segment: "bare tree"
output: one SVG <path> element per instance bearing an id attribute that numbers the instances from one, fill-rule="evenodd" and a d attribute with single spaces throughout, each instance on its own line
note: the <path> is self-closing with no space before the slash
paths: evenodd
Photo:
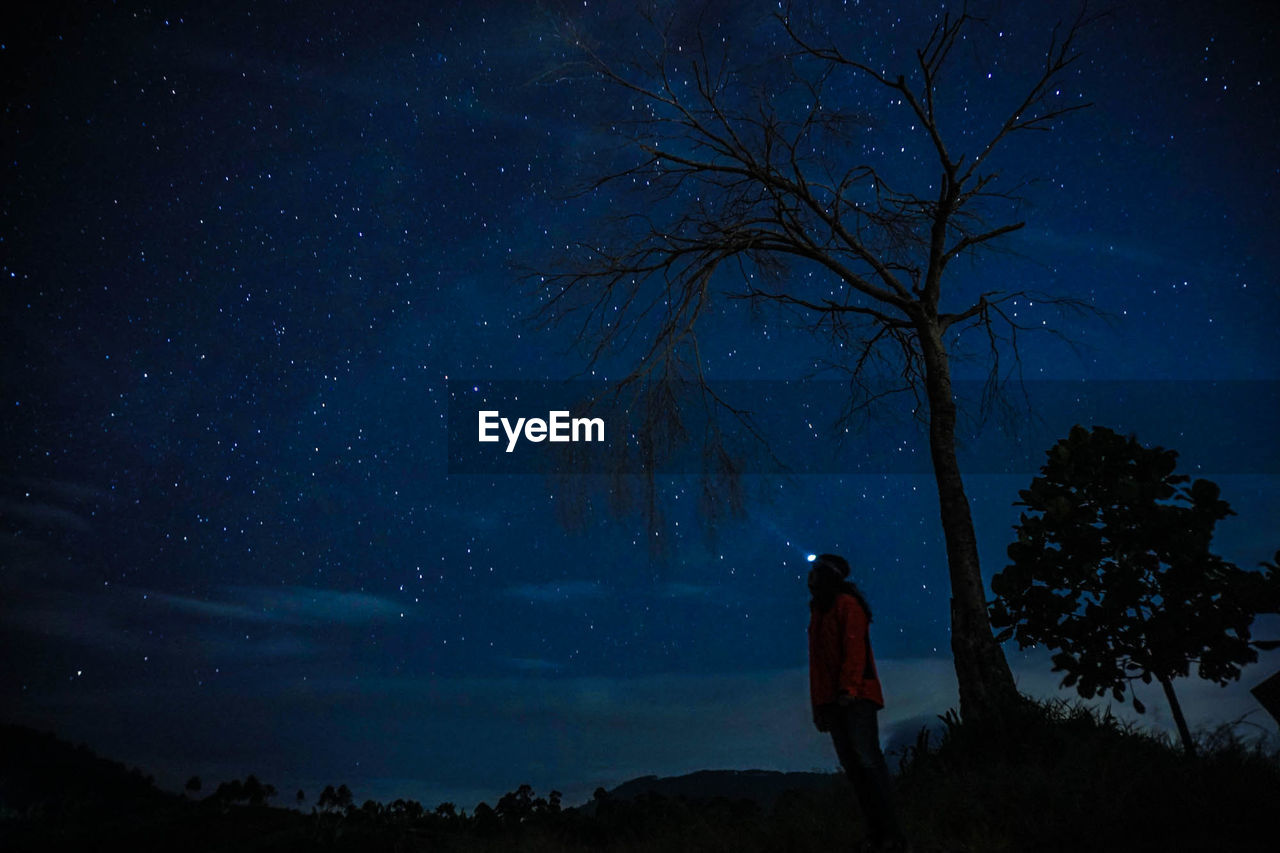
<path id="1" fill-rule="evenodd" d="M 963 328 L 978 331 L 990 356 L 991 377 L 999 379 L 1001 350 L 1016 357 L 1020 321 L 1004 305 L 1029 293 L 992 290 L 957 308 L 944 307 L 944 282 L 951 263 L 1021 228 L 1015 204 L 1020 186 L 1001 181 L 993 163 L 1009 138 L 1025 131 L 1048 131 L 1058 118 L 1089 105 L 1060 95 L 1060 79 L 1078 57 L 1075 45 L 1086 16 L 1052 29 L 1041 65 L 1030 73 L 1023 95 L 983 133 L 948 134 L 940 107 L 939 87 L 961 42 L 979 21 L 965 12 L 941 15 L 906 73 L 897 76 L 810 33 L 819 31 L 786 11 L 775 19 L 789 46 L 787 55 L 750 73 L 720 38 L 712 49 L 702 32 L 677 44 L 667 29 L 657 51 L 643 63 L 608 59 L 581 34 L 570 33 L 585 62 L 627 102 L 634 121 L 614 126 L 630 157 L 590 189 L 638 192 L 641 199 L 607 231 L 574 246 L 561 269 L 541 277 L 543 317 L 571 322 L 595 360 L 611 347 L 643 340 L 639 356 L 622 384 L 677 374 L 703 381 L 697 331 L 699 318 L 728 299 L 795 310 L 847 352 L 851 398 L 873 399 L 876 373 L 913 392 L 927 423 L 952 587 L 952 646 L 964 717 L 989 719 L 1017 697 L 1010 669 L 990 630 L 975 533 L 956 452 L 957 404 L 953 393 L 948 345 Z M 888 95 L 863 99 L 904 116 L 902 145 L 921 145 L 931 165 L 904 179 L 887 167 L 877 148 L 857 144 L 879 120 L 853 104 L 834 82 Z"/>

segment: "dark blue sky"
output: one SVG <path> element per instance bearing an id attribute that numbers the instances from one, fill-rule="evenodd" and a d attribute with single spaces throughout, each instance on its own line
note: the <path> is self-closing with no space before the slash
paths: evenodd
<path id="1" fill-rule="evenodd" d="M 511 265 L 548 265 L 562 244 L 591 234 L 610 199 L 564 200 L 568 191 L 600 170 L 615 139 L 603 118 L 623 103 L 575 65 L 556 24 L 571 18 L 605 50 L 624 53 L 641 38 L 630 4 L 533 4 L 469 4 L 40 5 L 2 28 L 4 190 L 0 218 L 4 542 L 0 567 L 4 718 L 52 729 L 177 784 L 195 772 L 212 781 L 253 772 L 285 789 L 348 782 L 358 797 L 452 799 L 468 807 L 526 782 L 578 796 L 636 775 L 721 767 L 834 767 L 805 707 L 803 554 L 816 549 L 844 552 L 876 608 L 876 652 L 886 663 L 887 720 L 907 728 L 955 703 L 947 650 L 947 581 L 931 478 L 897 471 L 749 479 L 746 515 L 706 535 L 693 478 L 663 483 L 664 525 L 594 513 L 570 530 L 558 520 L 569 490 L 533 476 L 449 476 L 446 449 L 449 381 L 565 380 L 585 367 L 565 333 L 524 322 L 536 304 Z M 1275 394 L 1233 409 L 1204 405 L 1206 380 L 1277 381 L 1279 313 L 1276 31 L 1262 4 L 1122 3 L 1086 33 L 1064 95 L 1095 103 L 1053 132 L 1010 139 L 1003 172 L 1040 179 L 1026 190 L 1025 227 L 998 254 L 954 271 L 956 300 L 986 289 L 1036 289 L 1086 299 L 1113 319 L 1061 318 L 1024 304 L 1019 319 L 1051 322 L 1083 347 L 1080 355 L 1046 335 L 1022 337 L 1026 378 L 1185 382 L 1185 399 L 1155 420 L 1189 469 L 1215 478 L 1236 510 L 1215 541 L 1226 557 L 1250 567 L 1280 546 Z M 980 136 L 991 107 L 1013 99 L 1059 13 L 1038 4 L 992 3 L 989 28 L 956 58 L 954 104 L 962 138 Z M 779 315 L 730 310 L 712 316 L 702 347 L 718 379 L 806 377 L 823 346 Z M 899 65 L 932 24 L 932 3 L 867 3 L 830 9 L 831 36 Z M 1027 472 L 969 478 L 986 574 L 999 570 Z M 782 47 L 767 4 L 711 3 L 704 22 L 761 58 Z M 847 96 L 885 121 L 871 145 L 904 180 L 928 180 L 921 160 L 889 130 L 897 119 L 881 93 L 849 86 Z M 1187 688 L 1203 721 L 1250 708 L 1245 694 Z M 1267 456 L 1216 471 L 1218 444 L 1261 440 Z M 1026 687 L 1046 693 L 1056 681 L 1042 659 L 1012 655 Z M 881 424 L 865 440 L 900 440 Z M 626 354 L 599 365 L 616 377 Z"/>

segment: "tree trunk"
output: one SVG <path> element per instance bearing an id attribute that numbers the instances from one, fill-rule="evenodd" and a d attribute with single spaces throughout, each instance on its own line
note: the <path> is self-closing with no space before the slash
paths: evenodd
<path id="1" fill-rule="evenodd" d="M 996 720 L 1019 699 L 1008 662 L 992 633 L 971 512 L 957 460 L 955 439 L 956 407 L 952 390 L 948 359 L 936 319 L 930 318 L 920 324 L 921 348 L 925 364 L 925 382 L 929 406 L 930 451 L 939 498 L 941 520 L 945 539 L 951 588 L 951 643 L 959 691 L 961 717 L 967 720 Z"/>
<path id="2" fill-rule="evenodd" d="M 1194 757 L 1196 753 L 1195 745 L 1170 679 L 1165 677 L 1157 678 L 1163 688 L 1176 724 L 1184 749 L 1188 756 Z"/>

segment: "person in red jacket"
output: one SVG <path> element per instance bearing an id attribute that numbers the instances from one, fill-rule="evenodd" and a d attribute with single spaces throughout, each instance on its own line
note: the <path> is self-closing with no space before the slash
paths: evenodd
<path id="1" fill-rule="evenodd" d="M 808 577 L 811 617 L 808 631 L 811 697 L 814 723 L 820 732 L 830 732 L 839 761 L 852 784 L 868 824 L 867 848 L 873 850 L 908 850 L 896 814 L 889 775 L 879 740 L 877 714 L 885 704 L 869 638 L 870 608 L 857 587 L 848 581 L 850 565 L 839 555 L 823 554 L 815 557 Z"/>

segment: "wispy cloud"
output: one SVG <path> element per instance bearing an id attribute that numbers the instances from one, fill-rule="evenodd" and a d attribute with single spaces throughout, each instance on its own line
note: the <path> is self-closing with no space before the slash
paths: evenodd
<path id="1" fill-rule="evenodd" d="M 1096 261 L 1110 263 L 1119 260 L 1137 266 L 1174 271 L 1184 275 L 1189 271 L 1219 273 L 1206 260 L 1184 257 L 1179 246 L 1118 239 L 1111 235 L 1099 235 L 1042 229 L 1029 229 L 1014 238 L 1019 243 L 1070 255 L 1073 259 L 1092 258 Z"/>
<path id="2" fill-rule="evenodd" d="M 146 593 L 151 597 L 180 611 L 215 619 L 260 623 L 291 625 L 360 624 L 401 618 L 404 607 L 389 599 L 364 593 L 293 586 L 240 586 L 226 588 L 224 598 L 202 598 L 157 592 Z"/>
<path id="3" fill-rule="evenodd" d="M 226 620 L 261 623 L 267 623 L 273 621 L 270 613 L 256 609 L 245 604 L 175 595 L 156 591 L 147 591 L 147 598 L 168 606 L 175 610 L 188 614 L 216 620 Z"/>
<path id="4" fill-rule="evenodd" d="M 103 488 L 87 483 L 32 477 L 14 477 L 7 480 L 26 493 L 44 495 L 49 499 L 65 503 L 105 502 L 111 498 L 111 493 Z"/>
<path id="5" fill-rule="evenodd" d="M 0 618 L 6 627 L 26 632 L 42 639 L 59 639 L 86 646 L 107 649 L 115 653 L 139 651 L 145 647 L 144 640 L 128 630 L 127 620 L 113 608 L 88 606 L 84 602 L 56 596 L 49 596 L 33 605 L 30 600 L 11 606 L 0 608 Z"/>
<path id="6" fill-rule="evenodd" d="M 226 587 L 210 597 L 186 596 L 146 589 L 113 587 L 82 595 L 53 590 L 28 593 L 0 604 L 0 620 L 6 626 L 44 641 L 54 639 L 115 653 L 155 654 L 156 645 L 147 638 L 157 634 L 195 644 L 207 659 L 287 660 L 319 655 L 341 627 L 351 628 L 409 622 L 412 614 L 390 599 L 362 593 L 300 587 L 249 587 Z"/>
<path id="7" fill-rule="evenodd" d="M 73 510 L 35 500 L 16 500 L 0 498 L 0 516 L 7 516 L 21 526 L 50 529 L 67 529 L 85 533 L 90 530 L 90 526 L 85 518 Z"/>
<path id="8" fill-rule="evenodd" d="M 502 658 L 504 663 L 513 668 L 522 671 L 534 673 L 549 673 L 563 670 L 563 664 L 544 659 L 517 657 Z"/>
<path id="9" fill-rule="evenodd" d="M 505 593 L 511 597 L 536 602 L 553 603 L 602 598 L 606 593 L 600 581 L 576 580 L 518 584 L 507 587 Z"/>
<path id="10" fill-rule="evenodd" d="M 88 532 L 91 528 L 87 515 L 87 506 L 109 502 L 111 494 L 90 484 L 31 477 L 0 477 L 0 514 L 21 527 Z"/>
<path id="11" fill-rule="evenodd" d="M 694 584 L 679 582 L 670 582 L 658 585 L 655 589 L 655 594 L 662 598 L 677 599 L 709 599 L 718 597 L 723 593 L 721 589 L 715 586 L 702 584 Z"/>
<path id="12" fill-rule="evenodd" d="M 607 595 L 623 594 L 633 598 L 704 600 L 722 598 L 726 593 L 724 588 L 713 585 L 678 582 L 664 582 L 649 586 L 628 587 L 623 590 L 614 590 L 597 580 L 565 580 L 511 585 L 504 590 L 505 594 L 514 598 L 541 603 L 561 603 L 602 598 Z"/>

